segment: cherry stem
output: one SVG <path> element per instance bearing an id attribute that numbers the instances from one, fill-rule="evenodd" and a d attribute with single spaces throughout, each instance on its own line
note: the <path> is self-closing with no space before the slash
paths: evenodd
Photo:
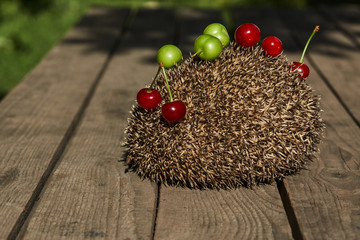
<path id="1" fill-rule="evenodd" d="M 153 85 L 159 74 L 161 69 L 160 65 L 158 69 L 158 70 L 150 86 L 147 91 L 148 93 L 152 93 L 151 92 Z"/>
<path id="2" fill-rule="evenodd" d="M 304 56 L 308 46 L 312 38 L 315 34 L 315 33 L 319 31 L 319 26 L 316 26 L 308 40 L 304 48 L 301 58 L 299 62 L 302 63 L 303 61 Z"/>
<path id="3" fill-rule="evenodd" d="M 203 51 L 201 49 L 199 50 L 195 53 L 192 55 L 191 56 L 192 58 L 196 56 Z"/>
<path id="4" fill-rule="evenodd" d="M 170 102 L 173 102 L 173 98 L 171 92 L 169 83 L 167 77 L 164 66 L 162 62 L 160 62 L 160 67 L 162 70 L 166 83 L 166 84 L 168 91 L 170 99 Z"/>

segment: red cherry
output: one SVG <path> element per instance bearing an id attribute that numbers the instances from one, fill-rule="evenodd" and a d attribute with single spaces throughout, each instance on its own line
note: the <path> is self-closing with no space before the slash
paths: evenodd
<path id="1" fill-rule="evenodd" d="M 176 101 L 165 103 L 162 107 L 162 115 L 167 121 L 172 122 L 176 122 L 182 120 L 184 117 L 186 112 L 186 108 L 185 104 L 181 101 L 180 100 L 176 100 Z"/>
<path id="2" fill-rule="evenodd" d="M 158 90 L 152 89 L 144 88 L 140 90 L 137 95 L 137 101 L 140 106 L 147 110 L 154 109 L 159 105 L 162 99 L 161 95 Z"/>
<path id="3" fill-rule="evenodd" d="M 281 40 L 274 36 L 270 36 L 268 37 L 267 37 L 263 40 L 262 47 L 266 54 L 270 55 L 270 56 L 274 57 L 278 55 L 282 52 L 282 44 Z"/>
<path id="4" fill-rule="evenodd" d="M 293 62 L 292 66 L 291 67 L 291 71 L 295 71 L 295 70 L 299 73 L 300 77 L 304 79 L 308 77 L 310 71 L 308 66 L 306 64 L 298 62 Z"/>
<path id="5" fill-rule="evenodd" d="M 245 23 L 238 27 L 235 32 L 235 40 L 238 44 L 239 45 L 245 47 L 250 47 L 255 45 L 259 42 L 260 38 L 260 30 L 255 24 L 249 23 Z"/>

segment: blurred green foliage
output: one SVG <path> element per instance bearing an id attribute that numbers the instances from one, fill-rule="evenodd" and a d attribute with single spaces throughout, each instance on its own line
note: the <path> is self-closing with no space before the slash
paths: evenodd
<path id="1" fill-rule="evenodd" d="M 143 0 L 0 0 L 0 99 L 3 96 L 21 81 L 25 76 L 61 38 L 68 29 L 82 16 L 84 12 L 91 4 L 98 5 L 114 6 L 139 7 L 172 7 L 217 8 L 228 8 L 234 5 L 241 6 L 259 6 L 304 7 L 315 3 L 322 2 L 331 3 L 340 1 L 334 0 L 295 0 L 291 1 L 287 0 L 159 0 L 155 1 Z M 346 0 L 346 2 L 356 2 L 359 0 Z"/>
<path id="2" fill-rule="evenodd" d="M 64 34 L 82 15 L 88 6 L 90 1 L 86 0 L 81 1 L 67 0 L 0 0 L 0 99 L 19 83 L 36 65 L 43 57 L 61 38 Z"/>

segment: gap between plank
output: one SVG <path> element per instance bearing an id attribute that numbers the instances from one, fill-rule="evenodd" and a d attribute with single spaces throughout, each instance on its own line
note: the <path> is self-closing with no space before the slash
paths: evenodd
<path id="1" fill-rule="evenodd" d="M 329 89 L 335 97 L 339 102 L 344 109 L 351 118 L 355 124 L 359 127 L 360 127 L 360 123 L 356 117 L 355 117 L 337 92 L 333 87 L 327 78 L 322 72 L 315 62 L 312 58 L 310 53 L 308 53 L 305 57 L 312 66 L 314 69 L 318 74 L 325 84 Z M 302 49 L 302 46 L 300 41 L 298 37 L 291 32 L 290 33 L 291 35 L 299 49 Z"/>
<path id="2" fill-rule="evenodd" d="M 286 188 L 284 183 L 282 180 L 277 182 L 277 187 L 283 204 L 287 217 L 290 227 L 292 231 L 292 235 L 295 240 L 302 240 L 305 238 L 304 237 L 300 229 L 299 223 L 296 217 L 295 212 L 290 200 L 289 193 Z"/>
<path id="3" fill-rule="evenodd" d="M 99 84 L 111 61 L 119 45 L 120 45 L 121 39 L 129 30 L 137 12 L 137 9 L 131 9 L 128 13 L 126 17 L 124 22 L 118 31 L 118 33 L 103 65 L 91 86 L 84 100 L 66 132 L 63 137 L 47 167 L 39 181 L 24 209 L 17 220 L 7 238 L 8 239 L 16 239 L 21 231 L 33 209 L 41 194 L 48 180 L 58 164 L 59 164 L 64 153 L 70 141 L 74 135 L 83 117 L 84 113 L 88 106 L 94 94 L 96 89 Z"/>
<path id="4" fill-rule="evenodd" d="M 152 225 L 151 238 L 151 240 L 154 240 L 156 231 L 157 219 L 159 209 L 160 201 L 160 195 L 161 183 L 157 183 L 156 185 L 155 192 L 155 200 L 154 209 Z"/>

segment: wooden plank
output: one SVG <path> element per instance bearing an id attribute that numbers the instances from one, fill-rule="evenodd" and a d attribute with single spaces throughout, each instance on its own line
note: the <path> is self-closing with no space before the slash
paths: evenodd
<path id="1" fill-rule="evenodd" d="M 318 9 L 321 14 L 327 19 L 333 22 L 333 23 L 338 30 L 342 32 L 350 38 L 359 50 L 360 48 L 360 8 L 356 5 L 344 5 L 338 6 L 324 5 L 320 5 Z"/>
<path id="2" fill-rule="evenodd" d="M 290 202 L 284 203 L 291 208 L 288 212 L 294 211 L 292 226 L 299 228 L 297 238 L 302 239 L 355 239 L 359 234 L 359 218 L 360 206 L 359 202 L 360 176 L 359 167 L 360 151 L 360 134 L 359 129 L 317 72 L 313 70 L 310 74 L 308 81 L 315 91 L 322 96 L 321 106 L 324 110 L 322 116 L 327 126 L 322 144 L 321 143 L 319 157 L 309 164 L 308 170 L 304 170 L 294 176 L 286 177 L 284 181 L 285 189 L 282 189 L 288 197 Z M 244 21 L 256 21 L 265 35 L 271 34 L 277 36 L 282 40 L 285 50 L 283 54 L 286 54 L 290 61 L 296 61 L 301 54 L 290 32 L 298 30 L 294 21 L 300 20 L 293 16 L 299 16 L 297 10 L 291 11 L 286 19 L 290 26 L 285 26 L 284 18 L 279 18 L 274 9 L 261 9 L 254 12 L 247 10 L 248 15 Z M 301 37 L 305 38 L 308 34 L 303 32 Z M 332 61 L 333 56 L 327 56 Z M 306 24 L 303 19 L 301 24 Z M 256 16 L 262 16 L 261 20 Z M 314 51 L 314 47 L 310 51 Z"/>
<path id="3" fill-rule="evenodd" d="M 100 72 L 118 32 L 121 22 L 125 17 L 124 11 L 96 9 L 89 12 L 86 18 L 67 34 L 63 41 L 51 51 L 48 55 L 22 83 L 7 96 L 0 104 L 0 190 L 0 238 L 5 239 L 10 234 L 15 235 L 28 213 L 48 175 L 61 154 L 64 147 L 76 124 L 78 114 L 88 93 Z"/>
<path id="4" fill-rule="evenodd" d="M 313 67 L 321 70 L 321 73 L 327 81 L 332 90 L 337 96 L 360 127 L 360 103 L 359 99 L 360 85 L 360 56 L 360 50 L 345 35 L 340 32 L 328 21 L 323 18 L 313 9 L 295 11 L 279 11 L 283 19 L 300 43 L 305 44 L 315 25 L 320 25 L 320 32 L 315 36 L 308 49 L 307 56 L 307 61 L 312 63 Z"/>
<path id="5" fill-rule="evenodd" d="M 323 142 L 320 146 L 320 151 L 319 158 L 309 165 L 308 170 L 299 175 L 287 178 L 285 182 L 285 186 L 290 196 L 290 199 L 296 215 L 299 219 L 300 226 L 306 239 L 356 239 L 360 233 L 360 200 L 360 133 L 359 129 L 329 90 L 316 72 L 312 72 L 312 85 L 322 97 L 323 118 L 326 123 L 326 129 Z"/>
<path id="6" fill-rule="evenodd" d="M 285 186 L 290 196 L 291 203 L 297 217 L 305 239 L 356 239 L 360 233 L 360 200 L 360 129 L 321 78 L 316 71 L 312 71 L 309 82 L 322 98 L 321 104 L 324 111 L 322 116 L 326 124 L 326 129 L 323 141 L 320 147 L 319 157 L 309 167 L 309 171 L 305 171 L 299 175 L 287 178 L 285 182 Z M 359 89 L 355 85 L 343 81 L 356 81 L 359 67 L 358 63 L 353 62 L 356 58 L 351 50 L 355 51 L 352 46 L 346 45 L 350 48 L 342 47 L 340 40 L 338 44 L 341 56 L 317 53 L 311 54 L 323 73 L 330 78 L 331 74 L 335 74 L 335 70 L 339 72 L 339 76 L 347 76 L 338 79 L 332 78 L 338 82 L 336 90 L 340 88 L 355 87 L 341 93 L 341 98 L 345 93 L 357 99 Z M 297 27 L 294 23 L 299 15 L 292 13 L 293 18 L 287 20 L 291 27 L 288 31 L 297 31 Z M 334 68 L 334 64 L 348 64 L 352 70 L 348 72 L 349 68 L 338 67 L 329 73 L 329 68 L 328 64 Z M 342 39 L 341 34 L 333 31 L 323 33 L 329 37 L 334 36 L 335 40 Z M 328 45 L 324 38 L 320 38 L 317 43 L 319 47 L 323 44 Z M 316 15 L 310 18 L 314 23 L 319 19 Z M 303 20 L 302 24 L 306 26 L 310 23 Z M 308 15 L 304 15 L 302 19 L 307 19 Z M 313 47 L 311 51 L 316 51 L 317 47 Z M 279 24 L 284 22 L 279 19 Z M 324 61 L 321 65 L 318 61 Z M 296 57 L 291 54 L 292 59 Z"/>
<path id="7" fill-rule="evenodd" d="M 291 239 L 291 232 L 279 194 L 275 184 L 251 189 L 241 189 L 229 191 L 207 191 L 191 190 L 183 188 L 162 187 L 160 193 L 159 208 L 156 225 L 155 239 L 249 239 L 253 238 L 262 239 Z M 220 12 L 214 11 L 206 11 L 184 10 L 178 15 L 182 20 L 179 46 L 185 52 L 193 51 L 193 43 L 197 36 L 201 34 L 204 28 L 209 24 L 213 22 L 221 22 Z"/>
<path id="8" fill-rule="evenodd" d="M 275 185 L 271 185 L 257 187 L 253 189 L 243 189 L 227 191 L 223 190 L 219 191 L 209 190 L 205 191 L 166 187 L 161 189 L 158 218 L 157 221 L 155 239 L 259 239 L 292 239 L 291 233 L 279 195 Z"/>
<path id="9" fill-rule="evenodd" d="M 131 107 L 135 102 L 137 91 L 150 82 L 157 70 L 156 55 L 157 50 L 166 42 L 171 42 L 174 25 L 174 13 L 169 10 L 141 10 L 137 15 L 128 33 L 122 39 L 85 113 L 81 123 L 64 156 L 48 183 L 22 232 L 22 239 L 76 239 L 97 238 L 120 239 L 152 239 L 153 221 L 156 205 L 157 186 L 147 180 L 143 181 L 132 172 L 126 173 L 126 167 L 124 162 L 125 150 L 121 145 L 124 140 L 124 132 Z"/>

